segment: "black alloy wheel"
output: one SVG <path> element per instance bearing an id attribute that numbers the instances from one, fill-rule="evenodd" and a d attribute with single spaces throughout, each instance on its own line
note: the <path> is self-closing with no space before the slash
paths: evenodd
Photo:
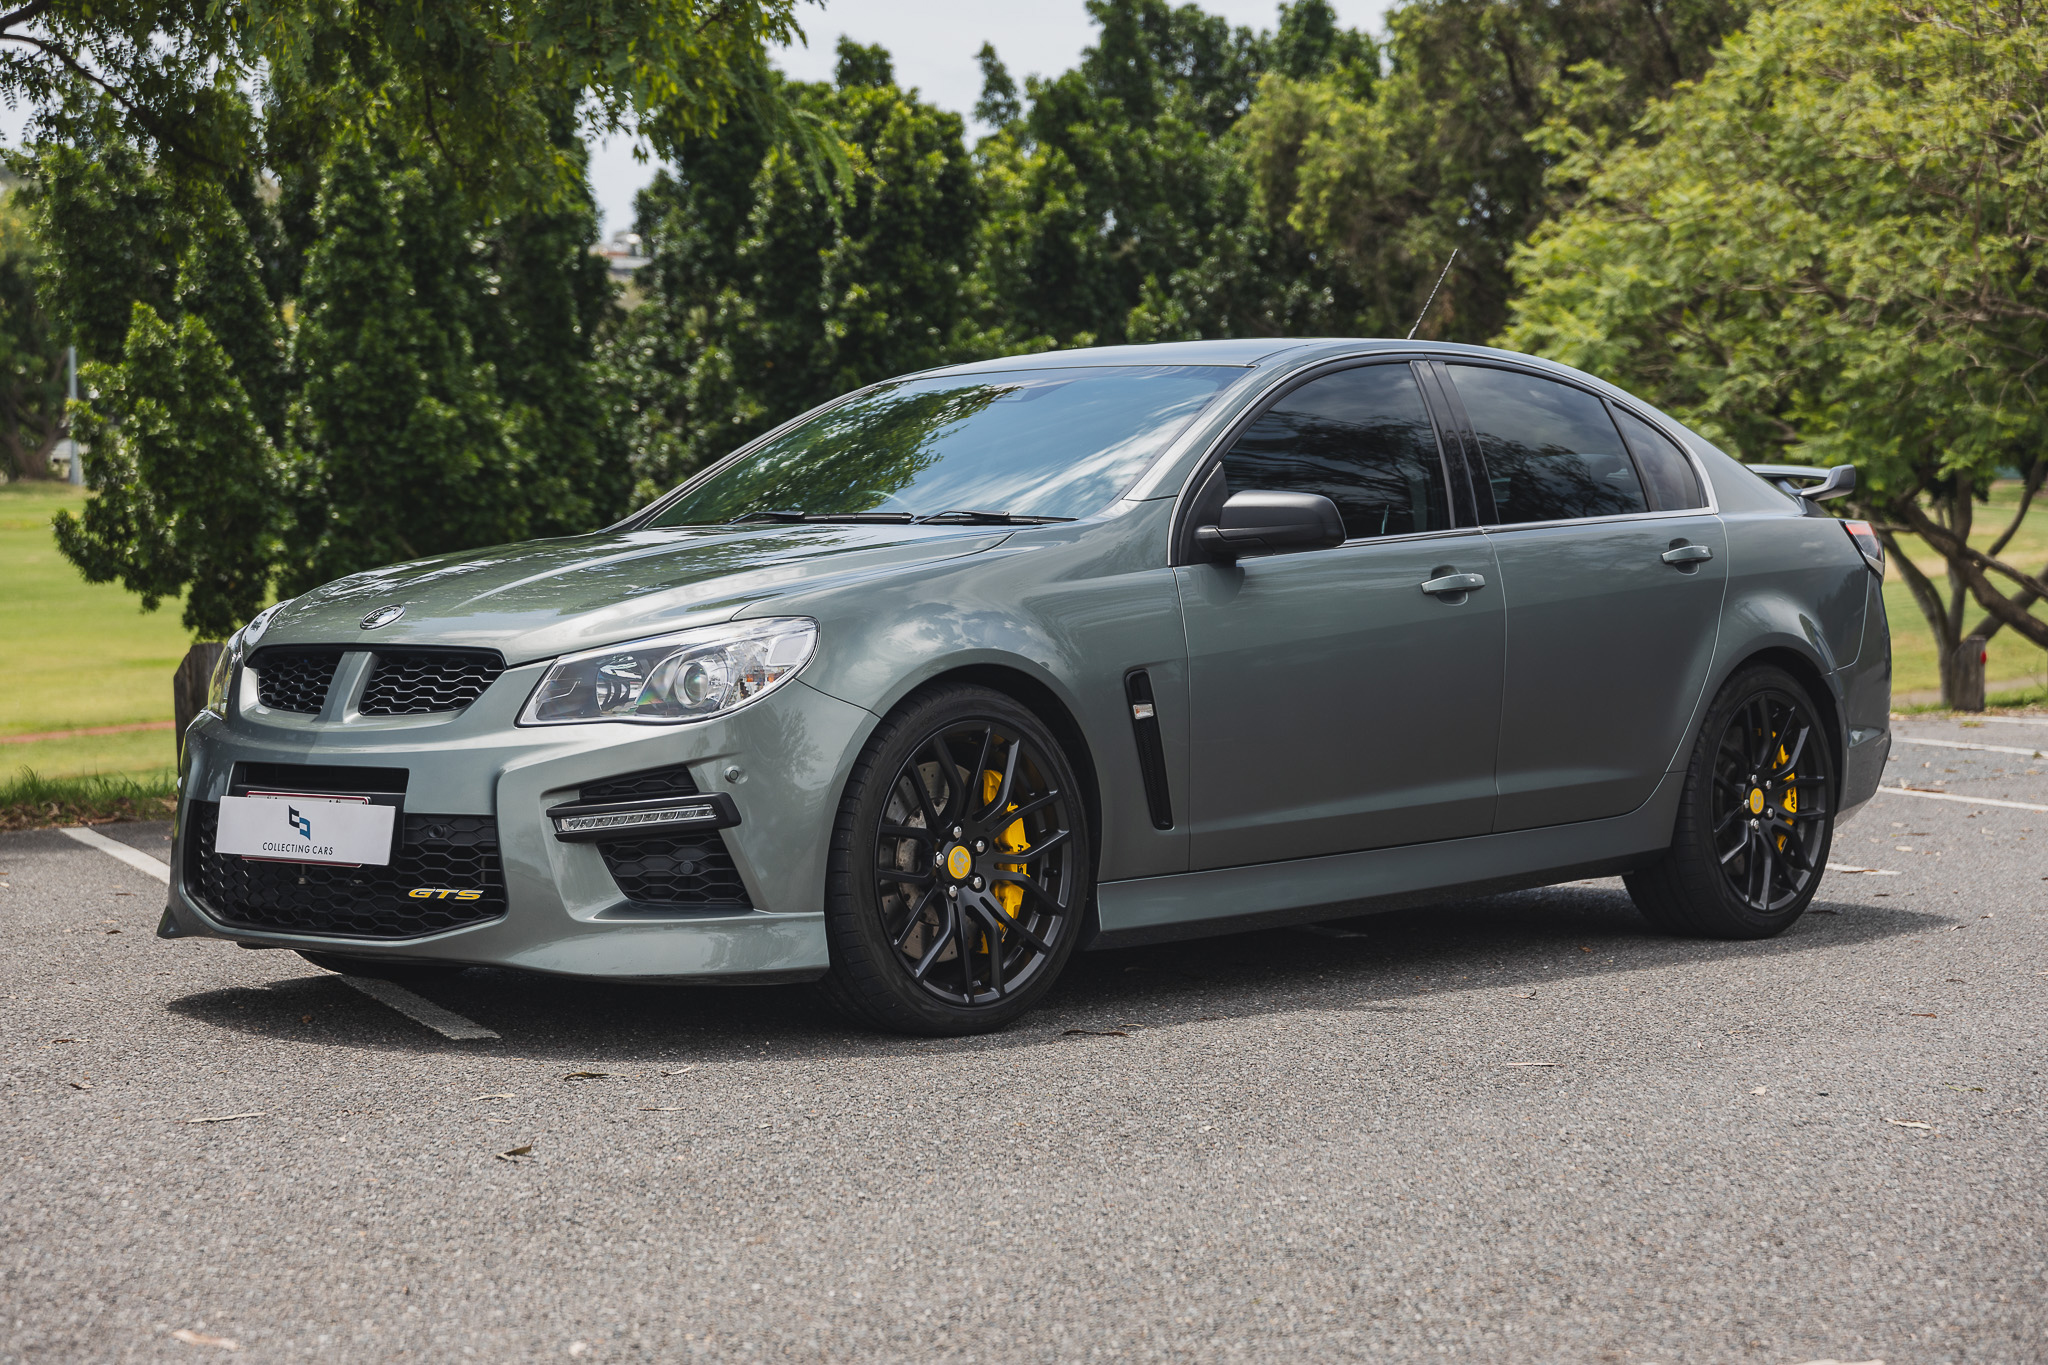
<path id="1" fill-rule="evenodd" d="M 1782 932 L 1802 914 L 1820 885 L 1831 843 L 1836 785 L 1832 743 L 1805 688 L 1787 672 L 1758 666 L 1733 678 L 1710 710 L 1688 771 L 1671 848 L 1657 864 L 1624 879 L 1636 904 L 1653 923 L 1667 931 L 1730 938 L 1759 938 Z"/>
<path id="2" fill-rule="evenodd" d="M 1008 696 L 981 688 L 949 687 L 921 696 L 883 724 L 862 754 L 842 803 L 828 879 L 827 925 L 833 965 L 826 992 L 844 1011 L 873 1026 L 922 1034 L 957 1035 L 996 1029 L 1023 1013 L 1044 993 L 1075 947 L 1092 880 L 1085 810 L 1071 764 L 1057 740 L 1036 717 Z"/>

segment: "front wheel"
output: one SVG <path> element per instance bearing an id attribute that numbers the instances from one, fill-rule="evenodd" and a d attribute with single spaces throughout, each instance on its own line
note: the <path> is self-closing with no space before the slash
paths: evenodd
<path id="1" fill-rule="evenodd" d="M 827 881 L 826 920 L 831 967 L 823 988 L 840 1010 L 869 1026 L 911 1034 L 958 1036 L 999 1029 L 1041 999 L 1073 951 L 1092 889 L 1092 858 L 1085 810 L 1072 764 L 1056 738 L 1035 715 L 1005 694 L 978 687 L 951 685 L 917 697 L 879 726 L 854 767 L 835 822 Z"/>
<path id="2" fill-rule="evenodd" d="M 1656 864 L 1624 878 L 1633 902 L 1654 925 L 1668 932 L 1732 939 L 1765 938 L 1782 932 L 1800 917 L 1819 888 L 1831 843 L 1836 787 L 1832 747 L 1816 707 L 1800 681 L 1779 668 L 1758 665 L 1730 680 L 1708 713 L 1688 769 L 1671 847 Z"/>

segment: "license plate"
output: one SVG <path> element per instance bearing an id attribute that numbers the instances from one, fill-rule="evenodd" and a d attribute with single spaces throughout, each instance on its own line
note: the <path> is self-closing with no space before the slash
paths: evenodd
<path id="1" fill-rule="evenodd" d="M 358 866 L 390 864 L 396 806 L 373 804 L 362 798 L 265 793 L 221 798 L 215 847 L 218 854 L 270 860 Z"/>

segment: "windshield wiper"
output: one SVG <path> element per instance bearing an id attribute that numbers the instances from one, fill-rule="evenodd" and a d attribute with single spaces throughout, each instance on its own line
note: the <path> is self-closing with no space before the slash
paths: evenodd
<path id="1" fill-rule="evenodd" d="M 957 509 L 914 517 L 916 524 L 1015 525 L 1032 525 L 1068 522 L 1076 519 L 1071 517 L 1041 516 L 989 511 Z"/>
<path id="2" fill-rule="evenodd" d="M 758 510 L 745 513 L 731 519 L 728 524 L 751 522 L 853 524 L 908 524 L 916 520 L 909 512 L 872 512 L 829 514 L 812 514 L 783 510 Z"/>

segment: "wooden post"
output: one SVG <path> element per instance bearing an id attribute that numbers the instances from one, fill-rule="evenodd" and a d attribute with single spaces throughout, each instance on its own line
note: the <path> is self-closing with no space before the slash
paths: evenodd
<path id="1" fill-rule="evenodd" d="M 1953 711 L 1980 712 L 1985 709 L 1985 669 L 1987 638 L 1978 634 L 1964 637 L 1944 662 L 1943 692 L 1945 700 Z"/>
<path id="2" fill-rule="evenodd" d="M 211 674 L 225 646 L 222 642 L 194 643 L 173 674 L 175 747 L 176 758 L 182 762 L 182 737 L 186 729 L 204 708 Z"/>

